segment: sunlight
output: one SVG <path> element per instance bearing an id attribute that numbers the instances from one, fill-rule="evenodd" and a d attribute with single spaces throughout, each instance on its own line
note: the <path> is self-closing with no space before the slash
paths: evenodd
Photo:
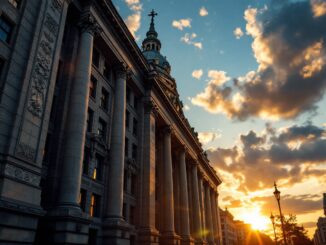
<path id="1" fill-rule="evenodd" d="M 242 217 L 243 220 L 251 225 L 253 229 L 263 231 L 261 230 L 265 230 L 268 228 L 270 221 L 269 219 L 261 214 L 259 208 L 254 208 L 256 209 L 251 210 L 248 212 L 243 214 Z"/>

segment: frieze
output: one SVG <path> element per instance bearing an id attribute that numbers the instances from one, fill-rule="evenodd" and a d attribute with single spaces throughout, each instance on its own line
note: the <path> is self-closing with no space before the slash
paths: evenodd
<path id="1" fill-rule="evenodd" d="M 59 26 L 58 24 L 53 17 L 48 14 L 46 15 L 46 19 L 44 25 L 44 26 L 48 28 L 48 29 L 51 33 L 56 34 L 58 31 Z"/>
<path id="2" fill-rule="evenodd" d="M 6 164 L 4 171 L 4 173 L 5 175 L 19 180 L 33 185 L 38 186 L 40 181 L 40 177 L 30 172 L 28 172 L 22 169 L 12 165 L 8 164 Z"/>
<path id="3" fill-rule="evenodd" d="M 61 0 L 52 0 L 51 3 L 51 8 L 54 12 L 55 11 L 61 12 L 63 4 L 63 1 Z"/>
<path id="4" fill-rule="evenodd" d="M 23 157 L 28 160 L 33 161 L 34 161 L 35 156 L 36 152 L 37 151 L 30 146 L 21 142 L 18 145 L 17 154 Z"/>

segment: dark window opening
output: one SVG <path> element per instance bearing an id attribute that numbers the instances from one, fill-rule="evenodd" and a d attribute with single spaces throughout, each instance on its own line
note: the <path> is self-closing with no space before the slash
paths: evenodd
<path id="1" fill-rule="evenodd" d="M 89 88 L 90 92 L 89 90 L 89 95 L 94 98 L 96 98 L 96 94 L 97 80 L 94 76 L 91 76 Z"/>
<path id="2" fill-rule="evenodd" d="M 0 76 L 1 76 L 4 68 L 5 62 L 4 60 L 0 58 Z"/>
<path id="3" fill-rule="evenodd" d="M 129 216 L 129 223 L 133 225 L 135 224 L 135 207 L 131 206 L 130 205 Z"/>
<path id="4" fill-rule="evenodd" d="M 124 202 L 123 205 L 122 215 L 124 219 L 125 221 L 126 219 L 126 205 Z"/>
<path id="5" fill-rule="evenodd" d="M 79 204 L 82 211 L 85 212 L 86 204 L 86 197 L 87 193 L 86 190 L 82 189 L 80 191 L 79 200 Z"/>
<path id="6" fill-rule="evenodd" d="M 131 93 L 130 89 L 128 88 L 127 87 L 126 94 L 126 99 L 128 103 L 130 103 Z"/>
<path id="7" fill-rule="evenodd" d="M 98 127 L 98 135 L 104 140 L 106 140 L 106 124 L 103 119 L 99 118 Z"/>
<path id="8" fill-rule="evenodd" d="M 88 110 L 87 119 L 87 123 L 86 121 L 87 125 L 87 132 L 92 132 L 92 128 L 94 113 L 94 111 L 89 108 Z"/>
<path id="9" fill-rule="evenodd" d="M 133 144 L 132 145 L 132 159 L 136 160 L 137 156 L 137 145 Z"/>
<path id="10" fill-rule="evenodd" d="M 98 69 L 99 67 L 100 59 L 100 55 L 99 51 L 95 48 L 93 48 L 92 61 L 93 65 L 95 65 Z"/>
<path id="11" fill-rule="evenodd" d="M 125 138 L 125 156 L 128 157 L 129 153 L 129 139 L 127 138 Z"/>
<path id="12" fill-rule="evenodd" d="M 103 74 L 105 78 L 109 80 L 110 78 L 110 66 L 108 62 L 106 60 L 104 63 Z"/>
<path id="13" fill-rule="evenodd" d="M 131 194 L 134 195 L 136 194 L 137 186 L 137 176 L 134 174 L 132 174 L 131 177 Z"/>
<path id="14" fill-rule="evenodd" d="M 104 110 L 108 111 L 109 98 L 109 94 L 104 87 L 103 89 L 102 87 L 102 91 L 100 105 Z"/>
<path id="15" fill-rule="evenodd" d="M 44 149 L 43 152 L 43 163 L 48 163 L 50 159 L 49 157 L 50 155 L 50 146 L 51 138 L 51 134 L 47 134 L 47 136 Z"/>
<path id="16" fill-rule="evenodd" d="M 11 36 L 13 28 L 13 24 L 4 16 L 0 16 L 0 40 L 4 41 L 8 43 L 9 43 Z"/>
<path id="17" fill-rule="evenodd" d="M 134 118 L 133 119 L 133 132 L 132 130 L 133 134 L 134 135 L 136 136 L 137 134 L 138 121 Z"/>
<path id="18" fill-rule="evenodd" d="M 95 194 L 92 194 L 91 198 L 90 215 L 93 217 L 100 217 L 100 196 Z"/>
<path id="19" fill-rule="evenodd" d="M 126 110 L 125 125 L 125 126 L 128 130 L 129 128 L 130 114 L 128 110 Z"/>
<path id="20" fill-rule="evenodd" d="M 83 168 L 83 174 L 84 174 L 88 175 L 89 173 L 90 153 L 90 149 L 87 147 L 85 147 L 84 150 Z"/>

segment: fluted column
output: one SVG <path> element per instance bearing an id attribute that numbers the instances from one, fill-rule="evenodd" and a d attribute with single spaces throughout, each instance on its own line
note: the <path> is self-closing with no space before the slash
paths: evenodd
<path id="1" fill-rule="evenodd" d="M 205 229 L 206 231 L 205 216 L 205 202 L 204 198 L 205 196 L 205 192 L 203 183 L 203 179 L 200 175 L 199 180 L 199 191 L 200 201 L 201 213 L 201 217 L 202 233 L 202 237 L 205 242 L 206 240 L 206 234 Z"/>
<path id="2" fill-rule="evenodd" d="M 213 237 L 216 244 L 217 244 L 218 236 L 217 219 L 216 205 L 215 198 L 215 192 L 212 188 L 210 191 L 211 203 L 212 222 L 213 226 Z"/>
<path id="3" fill-rule="evenodd" d="M 170 234 L 174 234 L 175 229 L 174 222 L 174 211 L 173 188 L 173 177 L 172 164 L 171 143 L 171 139 L 172 127 L 167 125 L 164 129 L 163 143 L 164 163 L 164 199 L 164 209 L 165 213 L 164 218 L 164 224 L 163 233 Z"/>
<path id="4" fill-rule="evenodd" d="M 197 172 L 198 167 L 198 163 L 195 163 L 192 169 L 192 179 L 193 199 L 193 214 L 194 222 L 193 220 L 194 228 L 194 236 L 197 241 L 200 241 L 201 239 L 201 235 L 202 229 L 200 219 L 200 206 L 199 199 L 198 180 L 198 170 Z"/>
<path id="5" fill-rule="evenodd" d="M 59 206 L 67 206 L 79 208 L 78 202 L 80 191 L 82 166 L 84 151 L 85 138 L 89 93 L 89 81 L 91 73 L 91 67 L 93 44 L 93 35 L 100 30 L 93 17 L 89 13 L 82 16 L 80 24 L 81 30 L 81 34 L 78 49 L 78 55 L 76 61 L 75 78 L 72 85 L 69 104 L 67 124 L 65 132 L 65 144 L 61 176 L 61 188 L 59 194 Z"/>
<path id="6" fill-rule="evenodd" d="M 126 85 L 127 69 L 124 64 L 120 64 L 117 68 L 116 73 L 115 92 L 115 96 L 113 118 L 111 141 L 110 156 L 110 163 L 108 175 L 108 189 L 107 218 L 113 219 L 122 220 L 123 196 L 124 167 L 124 163 L 125 135 L 125 120 L 126 98 Z"/>
<path id="7" fill-rule="evenodd" d="M 219 197 L 218 191 L 215 195 L 215 202 L 217 217 L 217 221 L 218 237 L 218 241 L 217 245 L 222 245 L 222 233 L 220 214 L 219 210 L 218 195 Z"/>
<path id="8" fill-rule="evenodd" d="M 185 240 L 189 240 L 190 236 L 190 232 L 189 213 L 188 192 L 187 176 L 186 161 L 186 154 L 184 146 L 179 153 L 180 175 L 180 214 L 181 222 L 180 226 L 181 230 L 180 233 L 181 237 Z"/>
<path id="9" fill-rule="evenodd" d="M 210 245 L 214 244 L 214 240 L 213 233 L 214 232 L 213 228 L 212 219 L 211 204 L 210 191 L 210 187 L 208 183 L 205 187 L 205 200 L 206 218 L 206 222 L 207 226 L 206 229 L 208 230 L 207 239 L 208 244 Z"/>

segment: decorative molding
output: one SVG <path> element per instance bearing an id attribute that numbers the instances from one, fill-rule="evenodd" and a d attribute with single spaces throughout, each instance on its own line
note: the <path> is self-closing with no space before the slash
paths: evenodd
<path id="1" fill-rule="evenodd" d="M 35 186 L 39 186 L 40 180 L 40 176 L 37 176 L 37 175 L 10 164 L 6 164 L 5 166 L 4 173 L 5 176 L 8 176 L 13 178 Z"/>
<path id="2" fill-rule="evenodd" d="M 82 15 L 78 24 L 78 25 L 80 28 L 82 33 L 85 32 L 87 32 L 91 34 L 92 35 L 100 35 L 103 30 L 97 22 L 94 16 L 89 12 L 87 12 Z"/>
<path id="3" fill-rule="evenodd" d="M 22 157 L 28 160 L 33 161 L 34 161 L 36 153 L 36 150 L 29 145 L 26 144 L 22 142 L 21 141 L 18 145 L 17 150 L 17 155 Z"/>
<path id="4" fill-rule="evenodd" d="M 129 66 L 124 62 L 120 62 L 116 64 L 113 68 L 116 74 L 117 78 L 118 79 L 122 79 L 127 80 L 125 79 L 128 79 L 126 78 L 131 76 L 131 70 Z"/>
<path id="5" fill-rule="evenodd" d="M 61 12 L 63 5 L 63 0 L 52 0 L 51 3 L 51 7 L 53 11 L 57 11 Z"/>
<path id="6" fill-rule="evenodd" d="M 155 102 L 152 99 L 144 101 L 144 108 L 145 114 L 153 113 L 156 117 L 157 116 L 159 111 L 158 107 Z"/>
<path id="7" fill-rule="evenodd" d="M 173 126 L 171 125 L 167 125 L 163 127 L 163 133 L 166 134 L 171 134 L 169 135 L 173 134 L 174 130 Z"/>

